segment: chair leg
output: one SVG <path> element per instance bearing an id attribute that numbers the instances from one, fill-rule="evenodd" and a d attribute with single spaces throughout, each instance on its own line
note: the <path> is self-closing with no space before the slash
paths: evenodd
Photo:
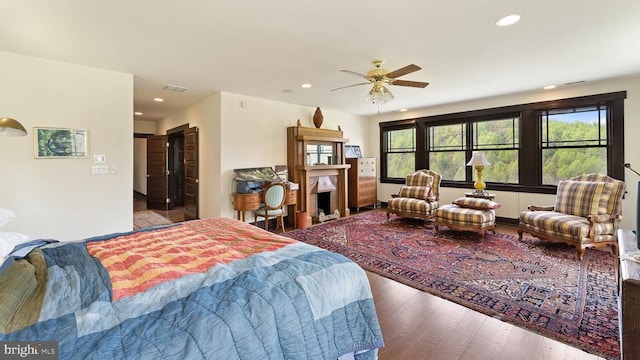
<path id="1" fill-rule="evenodd" d="M 284 224 L 284 217 L 285 216 L 281 215 L 279 221 L 280 219 L 280 223 L 282 230 L 283 233 L 286 232 Z"/>
<path id="2" fill-rule="evenodd" d="M 269 231 L 268 230 L 268 213 L 266 213 L 264 219 L 265 219 L 264 226 L 265 230 Z"/>

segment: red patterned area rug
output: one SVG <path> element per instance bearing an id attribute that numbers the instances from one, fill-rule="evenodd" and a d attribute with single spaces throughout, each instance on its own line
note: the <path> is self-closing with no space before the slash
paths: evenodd
<path id="1" fill-rule="evenodd" d="M 581 262 L 577 260 L 575 249 L 561 244 L 549 244 L 526 235 L 520 242 L 516 235 L 487 233 L 481 243 L 475 233 L 446 231 L 437 232 L 424 226 L 423 222 L 392 217 L 387 224 L 385 212 L 373 211 L 362 214 L 317 225 L 304 230 L 289 231 L 283 235 L 344 255 L 368 270 L 418 289 L 455 302 L 472 309 L 606 358 L 619 359 L 619 346 L 617 302 L 617 258 L 611 251 L 587 250 Z"/>

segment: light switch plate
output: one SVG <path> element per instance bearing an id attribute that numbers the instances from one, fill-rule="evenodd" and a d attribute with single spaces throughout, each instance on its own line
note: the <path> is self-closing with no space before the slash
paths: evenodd
<path id="1" fill-rule="evenodd" d="M 92 175 L 107 175 L 109 170 L 107 165 L 92 165 L 91 172 Z"/>

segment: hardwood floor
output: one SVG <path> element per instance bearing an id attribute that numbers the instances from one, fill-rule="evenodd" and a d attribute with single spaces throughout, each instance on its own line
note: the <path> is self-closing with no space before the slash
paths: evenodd
<path id="1" fill-rule="evenodd" d="M 379 360 L 514 360 L 598 360 L 602 358 L 554 340 L 509 324 L 454 303 L 410 287 L 367 271 L 386 347 L 379 349 Z M 175 222 L 183 221 L 184 217 L 182 209 L 167 211 L 156 211 Z M 497 232 L 515 233 L 516 227 L 505 225 L 497 225 Z M 146 209 L 146 203 L 136 205 L 134 200 L 134 208 L 138 211 Z M 385 211 L 384 209 L 372 210 L 363 209 L 360 211 Z"/>
<path id="2" fill-rule="evenodd" d="M 168 211 L 158 210 L 152 210 L 155 212 L 163 216 L 173 222 L 181 222 L 185 220 L 184 213 L 184 206 L 178 206 L 173 209 Z M 134 192 L 133 205 L 133 213 L 147 210 L 146 197 L 143 195 Z"/>

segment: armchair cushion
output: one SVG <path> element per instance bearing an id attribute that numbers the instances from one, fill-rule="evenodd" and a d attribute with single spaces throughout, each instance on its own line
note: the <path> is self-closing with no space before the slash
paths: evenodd
<path id="1" fill-rule="evenodd" d="M 416 199 L 429 200 L 432 196 L 432 191 L 431 186 L 415 186 L 403 185 L 400 190 L 398 196 L 401 197 L 412 198 Z"/>
<path id="2" fill-rule="evenodd" d="M 556 212 L 584 217 L 593 214 L 607 214 L 607 205 L 613 188 L 610 183 L 601 182 L 579 181 L 566 180 L 559 182 L 557 189 L 557 195 L 554 208 Z"/>
<path id="3" fill-rule="evenodd" d="M 553 211 L 525 211 L 520 214 L 520 226 L 524 229 L 549 236 L 562 238 L 577 243 L 588 243 L 591 241 L 589 236 L 590 224 L 587 218 L 579 216 L 560 213 Z M 592 229 L 595 243 L 606 241 L 615 241 L 614 230 L 614 224 L 611 222 L 601 222 L 599 223 L 594 223 Z"/>
<path id="4" fill-rule="evenodd" d="M 427 186 L 431 187 L 433 184 L 433 180 L 434 180 L 433 176 L 427 174 L 421 171 L 420 171 L 413 173 L 406 176 L 406 185 L 413 186 Z"/>
<path id="5" fill-rule="evenodd" d="M 453 201 L 452 203 L 459 206 L 459 207 L 475 209 L 482 210 L 494 210 L 499 208 L 500 204 L 496 202 L 486 199 L 480 198 L 462 197 Z"/>

